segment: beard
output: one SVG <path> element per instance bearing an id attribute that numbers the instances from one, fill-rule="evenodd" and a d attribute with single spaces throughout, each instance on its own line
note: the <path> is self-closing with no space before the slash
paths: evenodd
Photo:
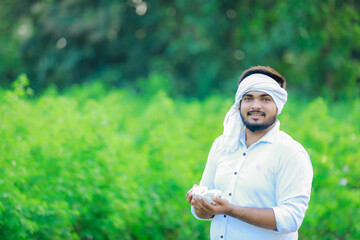
<path id="1" fill-rule="evenodd" d="M 277 115 L 275 114 L 268 120 L 262 123 L 251 123 L 245 120 L 244 116 L 243 115 L 240 110 L 240 112 L 241 118 L 245 125 L 247 129 L 248 129 L 252 132 L 260 131 L 266 129 L 274 124 L 277 118 Z M 260 111 L 256 111 L 252 110 L 252 111 L 247 112 L 248 117 L 250 113 L 260 113 L 264 115 L 266 118 L 266 114 L 264 112 Z"/>

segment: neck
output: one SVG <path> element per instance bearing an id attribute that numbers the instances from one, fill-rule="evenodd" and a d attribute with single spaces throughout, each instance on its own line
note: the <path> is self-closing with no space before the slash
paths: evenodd
<path id="1" fill-rule="evenodd" d="M 246 137 L 246 145 L 248 148 L 253 144 L 257 142 L 259 140 L 270 130 L 275 126 L 275 123 L 265 129 L 253 132 L 246 128 L 245 139 Z"/>

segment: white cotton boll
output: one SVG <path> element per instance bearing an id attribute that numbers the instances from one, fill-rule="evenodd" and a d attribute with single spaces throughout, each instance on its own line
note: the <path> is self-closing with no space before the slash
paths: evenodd
<path id="1" fill-rule="evenodd" d="M 203 194 L 204 199 L 208 202 L 213 205 L 217 205 L 216 204 L 213 200 L 213 197 L 221 197 L 222 193 L 220 190 L 212 189 L 214 190 L 209 190 L 204 193 Z"/>
<path id="2" fill-rule="evenodd" d="M 193 188 L 192 191 L 193 196 L 199 198 L 203 197 L 207 202 L 213 205 L 216 205 L 214 201 L 213 202 L 213 197 L 221 197 L 222 193 L 220 190 L 213 189 L 211 190 L 207 190 L 209 189 L 205 186 L 197 186 Z"/>
<path id="3" fill-rule="evenodd" d="M 192 194 L 196 197 L 201 198 L 199 197 L 203 196 L 203 193 L 209 190 L 208 189 L 206 186 L 197 186 L 192 189 Z"/>

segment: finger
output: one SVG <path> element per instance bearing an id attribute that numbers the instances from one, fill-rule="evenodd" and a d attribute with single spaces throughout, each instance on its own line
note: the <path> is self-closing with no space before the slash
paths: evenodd
<path id="1" fill-rule="evenodd" d="M 192 198 L 192 195 L 188 195 L 190 196 L 187 196 L 187 201 L 191 204 L 193 196 Z"/>
<path id="2" fill-rule="evenodd" d="M 195 208 L 195 210 L 203 212 L 205 211 L 205 209 L 202 202 L 200 198 L 196 197 L 193 197 L 191 205 Z"/>
<path id="3" fill-rule="evenodd" d="M 195 201 L 193 202 L 196 202 L 194 206 L 194 208 L 197 212 L 201 212 L 206 214 L 210 214 L 214 213 L 214 211 L 209 203 L 202 197 L 200 198 L 199 198 Z"/>
<path id="4" fill-rule="evenodd" d="M 195 206 L 196 202 L 195 201 L 196 197 L 192 197 L 190 204 L 193 206 Z"/>
<path id="5" fill-rule="evenodd" d="M 186 197 L 189 203 L 191 202 L 192 196 L 192 192 L 193 188 L 192 188 L 187 192 Z"/>
<path id="6" fill-rule="evenodd" d="M 192 194 L 193 189 L 199 185 L 195 184 L 194 184 L 192 188 L 187 192 L 187 196 L 189 194 Z"/>
<path id="7" fill-rule="evenodd" d="M 202 207 L 202 203 L 200 199 L 200 198 L 193 196 L 191 203 L 191 205 L 192 205 L 198 208 Z"/>
<path id="8" fill-rule="evenodd" d="M 224 204 L 226 200 L 223 199 L 219 197 L 213 197 L 213 201 L 217 204 L 222 205 Z"/>
<path id="9" fill-rule="evenodd" d="M 201 198 L 202 206 L 205 208 L 203 209 L 212 210 L 213 209 L 213 205 L 206 201 L 206 198 L 205 200 L 202 196 Z"/>

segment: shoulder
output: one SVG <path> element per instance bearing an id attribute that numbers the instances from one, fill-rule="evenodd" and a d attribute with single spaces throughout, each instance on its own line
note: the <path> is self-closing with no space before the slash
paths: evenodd
<path id="1" fill-rule="evenodd" d="M 217 162 L 219 159 L 222 152 L 222 140 L 223 138 L 221 134 L 220 136 L 215 139 L 211 147 L 208 157 L 208 161 L 213 162 Z"/>
<path id="2" fill-rule="evenodd" d="M 222 135 L 221 135 L 215 139 L 212 145 L 210 152 L 210 154 L 218 154 L 220 152 L 222 143 L 222 139 L 223 139 Z"/>
<path id="3" fill-rule="evenodd" d="M 280 149 L 281 148 L 284 152 L 291 153 L 302 152 L 307 154 L 306 150 L 305 149 L 300 143 L 295 140 L 290 136 L 286 133 L 282 131 L 279 131 L 278 139 L 277 139 L 276 143 Z"/>
<path id="4" fill-rule="evenodd" d="M 223 135 L 221 135 L 217 137 L 214 141 L 213 146 L 220 146 L 221 143 L 223 138 Z"/>
<path id="5" fill-rule="evenodd" d="M 311 162 L 310 157 L 304 147 L 290 136 L 284 132 L 280 130 L 278 138 L 276 142 L 277 146 L 276 146 L 279 151 L 279 162 L 280 166 L 291 166 L 295 168 L 301 168 L 306 169 L 311 172 L 312 170 L 312 166 Z"/>

